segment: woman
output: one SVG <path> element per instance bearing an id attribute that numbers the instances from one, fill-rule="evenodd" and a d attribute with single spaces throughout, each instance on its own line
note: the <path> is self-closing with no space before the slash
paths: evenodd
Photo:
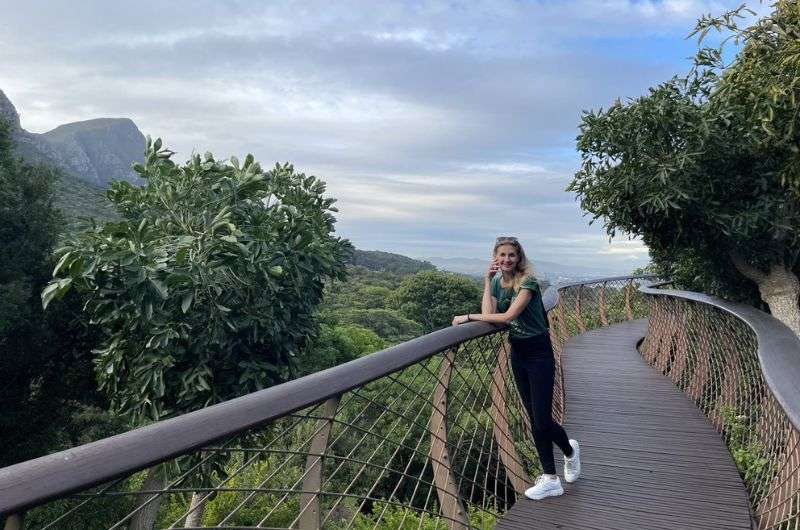
<path id="1" fill-rule="evenodd" d="M 536 500 L 563 494 L 563 487 L 556 473 L 552 445 L 556 444 L 562 451 L 565 457 L 564 476 L 568 483 L 574 482 L 580 474 L 579 446 L 576 440 L 569 439 L 561 425 L 552 419 L 552 403 L 555 369 L 555 364 L 546 315 L 543 307 L 540 289 L 521 245 L 516 237 L 498 237 L 495 243 L 493 254 L 494 259 L 485 276 L 481 313 L 455 316 L 453 326 L 472 321 L 478 321 L 510 325 L 509 336 L 511 347 L 511 364 L 520 396 L 531 420 L 534 441 L 544 472 L 525 493 L 528 498 Z"/>

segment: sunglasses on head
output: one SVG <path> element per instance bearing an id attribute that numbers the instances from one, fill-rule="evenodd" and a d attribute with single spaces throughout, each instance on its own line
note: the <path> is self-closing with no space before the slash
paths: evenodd
<path id="1" fill-rule="evenodd" d="M 518 239 L 516 237 L 510 236 L 499 236 L 501 237 L 497 237 L 495 244 L 508 243 L 518 243 Z"/>

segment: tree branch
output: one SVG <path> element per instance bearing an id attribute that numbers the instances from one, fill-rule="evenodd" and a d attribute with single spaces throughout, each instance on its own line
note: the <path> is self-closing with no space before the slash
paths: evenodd
<path id="1" fill-rule="evenodd" d="M 751 265 L 739 254 L 734 251 L 730 251 L 729 256 L 735 268 L 743 275 L 749 279 L 759 284 L 767 279 L 767 275 Z"/>

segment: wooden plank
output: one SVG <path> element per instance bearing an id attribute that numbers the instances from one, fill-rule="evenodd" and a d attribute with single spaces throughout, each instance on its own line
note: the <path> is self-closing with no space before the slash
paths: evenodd
<path id="1" fill-rule="evenodd" d="M 646 321 L 639 320 L 591 331 L 573 338 L 564 347 L 564 375 L 567 387 L 567 433 L 581 442 L 583 472 L 575 484 L 564 484 L 565 495 L 535 502 L 522 498 L 496 523 L 497 530 L 526 529 L 622 530 L 631 529 L 751 529 L 751 521 L 747 493 L 724 443 L 708 421 L 689 399 L 666 378 L 646 363 L 636 349 L 636 344 L 646 331 Z"/>

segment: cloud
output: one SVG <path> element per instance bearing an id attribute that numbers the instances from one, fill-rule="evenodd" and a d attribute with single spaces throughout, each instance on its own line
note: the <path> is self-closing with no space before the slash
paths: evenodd
<path id="1" fill-rule="evenodd" d="M 363 33 L 367 36 L 380 42 L 388 42 L 407 43 L 431 51 L 445 51 L 457 46 L 467 40 L 464 36 L 446 33 L 435 33 L 426 29 L 416 28 L 412 28 L 399 31 L 373 31 Z"/>
<path id="2" fill-rule="evenodd" d="M 46 10 L 30 1 L 5 10 L 0 25 L 0 85 L 18 106 L 24 127 L 41 133 L 62 123 L 102 116 L 128 116 L 146 133 L 161 137 L 185 159 L 192 150 L 211 150 L 221 157 L 252 152 L 266 165 L 285 160 L 328 181 L 330 193 L 339 199 L 339 231 L 360 246 L 431 256 L 439 244 L 451 255 L 481 255 L 496 233 L 517 233 L 535 243 L 542 259 L 626 264 L 629 259 L 646 260 L 646 251 L 623 245 L 609 245 L 600 226 L 589 226 L 573 197 L 564 191 L 578 163 L 573 144 L 582 110 L 606 106 L 617 97 L 637 96 L 652 85 L 684 70 L 693 44 L 683 40 L 699 15 L 737 7 L 734 2 L 689 0 L 577 0 L 568 2 L 479 0 L 460 5 L 444 1 L 375 3 L 368 0 L 255 2 L 186 2 L 119 4 L 111 11 L 100 1 L 70 2 L 48 2 Z"/>
<path id="3" fill-rule="evenodd" d="M 481 172 L 486 172 L 515 175 L 528 174 L 547 174 L 548 170 L 544 166 L 518 162 L 508 162 L 504 163 L 469 164 L 464 168 L 467 170 Z"/>
<path id="4" fill-rule="evenodd" d="M 615 239 L 606 247 L 599 250 L 600 254 L 617 256 L 629 259 L 639 259 L 648 255 L 649 250 L 641 241 L 636 239 L 626 240 Z"/>

